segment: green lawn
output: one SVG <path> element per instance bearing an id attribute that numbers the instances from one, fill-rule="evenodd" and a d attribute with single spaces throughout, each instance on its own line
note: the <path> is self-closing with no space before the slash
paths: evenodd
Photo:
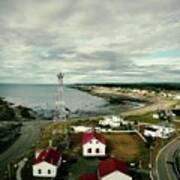
<path id="1" fill-rule="evenodd" d="M 148 150 L 145 146 L 144 142 L 135 134 L 126 134 L 128 133 L 122 134 L 116 134 L 106 133 L 104 135 L 107 140 L 108 148 L 108 154 L 113 156 L 118 159 L 128 162 L 136 162 L 140 160 L 144 160 L 144 164 L 146 164 L 142 167 L 147 167 L 148 155 Z M 95 159 L 89 158 L 83 158 L 82 156 L 81 141 L 82 137 L 82 133 L 77 134 L 71 133 L 70 137 L 71 141 L 70 147 L 68 150 L 64 150 L 63 152 L 63 156 L 68 160 L 72 159 L 76 159 L 76 163 L 70 163 L 68 167 L 68 179 L 73 180 L 74 180 L 78 179 L 81 174 L 88 173 L 92 173 L 96 172 L 97 167 L 99 163 L 99 161 L 96 157 Z M 69 121 L 61 123 L 53 123 L 46 127 L 43 134 L 42 135 L 41 141 L 39 147 L 44 148 L 48 146 L 49 140 L 50 139 L 52 139 L 54 130 L 59 132 L 68 127 L 72 125 L 85 125 L 94 126 L 98 123 L 99 119 L 100 118 L 95 118 L 92 120 L 88 120 L 90 119 L 84 120 L 77 120 Z M 139 120 L 139 116 L 137 119 Z"/>
<path id="2" fill-rule="evenodd" d="M 126 116 L 126 119 L 130 121 L 139 122 L 139 123 L 142 122 L 147 123 L 151 123 L 156 124 L 161 122 L 161 120 L 155 119 L 153 119 L 153 112 L 149 112 L 141 115 L 134 115 Z"/>
<path id="3" fill-rule="evenodd" d="M 148 149 L 146 148 L 144 143 L 140 137 L 135 133 L 115 133 L 117 134 L 111 133 L 104 134 L 108 144 L 109 154 L 114 157 L 115 157 L 120 160 L 122 160 L 126 162 L 133 162 L 138 161 L 144 159 L 144 154 L 145 156 L 148 152 Z"/>
<path id="4" fill-rule="evenodd" d="M 96 173 L 97 168 L 100 161 L 96 158 L 87 158 L 89 159 L 84 158 L 81 156 L 79 156 L 77 163 L 76 163 L 72 165 L 71 166 L 69 170 L 70 174 L 69 172 L 69 178 L 67 179 L 72 180 L 79 180 L 80 175 L 88 173 Z"/>
<path id="5" fill-rule="evenodd" d="M 66 121 L 67 122 L 62 122 L 52 123 L 48 125 L 50 126 L 47 126 L 44 130 L 42 134 L 40 143 L 39 144 L 39 148 L 44 148 L 48 147 L 49 143 L 49 140 L 52 139 L 53 135 L 53 132 L 63 132 L 63 130 L 69 128 L 69 127 L 74 125 L 77 126 L 81 126 L 81 125 L 94 127 L 98 125 L 99 120 L 103 119 L 101 118 L 103 117 L 96 117 L 94 118 L 78 119 Z"/>

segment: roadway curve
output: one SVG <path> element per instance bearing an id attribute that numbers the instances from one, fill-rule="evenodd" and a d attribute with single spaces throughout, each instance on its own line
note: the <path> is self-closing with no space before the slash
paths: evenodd
<path id="1" fill-rule="evenodd" d="M 156 171 L 157 177 L 153 179 L 162 180 L 178 180 L 178 179 L 174 171 L 172 163 L 173 163 L 173 155 L 176 150 L 180 148 L 180 139 L 178 138 L 176 138 L 164 147 L 159 153 L 156 159 Z"/>
<path id="2" fill-rule="evenodd" d="M 6 168 L 9 163 L 19 158 L 24 154 L 31 148 L 37 144 L 39 140 L 40 136 L 41 127 L 42 127 L 48 123 L 48 121 L 32 121 L 30 122 L 24 122 L 22 128 L 20 137 L 16 140 L 14 144 L 7 149 L 4 153 L 0 154 L 0 169 L 2 170 Z"/>

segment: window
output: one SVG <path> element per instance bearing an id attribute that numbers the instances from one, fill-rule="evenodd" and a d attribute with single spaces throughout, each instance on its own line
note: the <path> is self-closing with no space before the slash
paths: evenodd
<path id="1" fill-rule="evenodd" d="M 51 174 L 51 170 L 49 168 L 48 170 L 48 174 Z"/>
<path id="2" fill-rule="evenodd" d="M 96 151 L 96 153 L 99 153 L 99 148 L 97 148 Z"/>
<path id="3" fill-rule="evenodd" d="M 41 174 L 42 173 L 41 169 L 38 169 L 38 174 Z"/>
<path id="4" fill-rule="evenodd" d="M 92 149 L 90 147 L 88 150 L 88 153 L 91 153 L 92 151 Z"/>

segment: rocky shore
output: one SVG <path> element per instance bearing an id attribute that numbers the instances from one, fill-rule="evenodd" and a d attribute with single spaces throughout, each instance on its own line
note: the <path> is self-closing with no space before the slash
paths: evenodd
<path id="1" fill-rule="evenodd" d="M 22 106 L 16 106 L 12 103 L 8 102 L 3 98 L 1 96 L 0 101 L 0 122 L 3 121 L 16 121 L 31 120 L 36 119 L 36 113 L 33 109 Z"/>

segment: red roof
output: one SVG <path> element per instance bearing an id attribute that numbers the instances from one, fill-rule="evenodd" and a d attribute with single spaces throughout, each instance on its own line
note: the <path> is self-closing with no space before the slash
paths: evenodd
<path id="1" fill-rule="evenodd" d="M 83 134 L 82 144 L 86 144 L 87 143 L 91 140 L 95 138 L 96 139 L 100 141 L 101 143 L 106 144 L 105 139 L 102 135 L 94 131 L 90 132 L 87 132 Z"/>
<path id="2" fill-rule="evenodd" d="M 85 174 L 80 176 L 80 180 L 98 180 L 97 175 L 95 174 Z"/>
<path id="3" fill-rule="evenodd" d="M 110 157 L 111 158 L 109 158 L 105 160 L 100 162 L 98 169 L 99 175 L 101 177 L 103 177 L 117 170 L 127 175 L 129 175 L 128 165 L 127 164 L 123 162 Z"/>
<path id="4" fill-rule="evenodd" d="M 42 151 L 38 156 L 35 160 L 34 158 L 33 164 L 37 164 L 43 162 L 44 162 L 44 161 L 57 166 L 59 161 L 61 157 L 61 155 L 57 150 L 50 148 L 50 149 Z"/>

